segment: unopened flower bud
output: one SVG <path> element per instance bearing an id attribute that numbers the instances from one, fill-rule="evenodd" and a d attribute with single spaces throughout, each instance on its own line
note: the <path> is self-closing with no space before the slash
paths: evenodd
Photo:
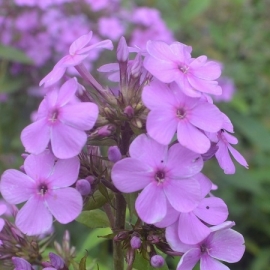
<path id="1" fill-rule="evenodd" d="M 126 260 L 129 267 L 130 266 L 133 264 L 135 257 L 135 253 L 134 249 L 130 248 L 127 250 L 126 256 Z"/>
<path id="2" fill-rule="evenodd" d="M 122 155 L 118 147 L 119 146 L 110 146 L 108 150 L 108 159 L 111 161 L 115 163 L 121 159 L 122 157 Z"/>
<path id="3" fill-rule="evenodd" d="M 51 252 L 49 254 L 50 261 L 52 266 L 57 269 L 61 269 L 64 268 L 65 264 L 63 259 L 59 256 L 58 255 Z"/>
<path id="4" fill-rule="evenodd" d="M 130 118 L 132 118 L 134 114 L 134 110 L 133 107 L 131 107 L 130 105 L 128 106 L 124 109 L 124 113 Z"/>
<path id="5" fill-rule="evenodd" d="M 21 167 L 20 165 L 20 170 L 25 173 L 24 165 L 22 165 Z"/>
<path id="6" fill-rule="evenodd" d="M 89 182 L 90 181 L 88 181 L 85 179 L 81 179 L 77 181 L 76 184 L 76 188 L 82 196 L 86 196 L 86 195 L 90 194 L 91 190 L 91 186 Z"/>
<path id="7" fill-rule="evenodd" d="M 33 270 L 33 269 L 30 263 L 24 259 L 22 258 L 16 257 L 12 257 L 12 261 L 15 267 L 15 269 L 13 270 Z"/>
<path id="8" fill-rule="evenodd" d="M 159 255 L 156 255 L 152 256 L 150 261 L 152 266 L 156 268 L 159 268 L 163 266 L 165 262 L 163 257 Z"/>
<path id="9" fill-rule="evenodd" d="M 156 235 L 148 235 L 147 239 L 150 243 L 155 244 L 159 242 L 159 237 Z"/>
<path id="10" fill-rule="evenodd" d="M 140 119 L 136 118 L 135 118 L 131 120 L 131 123 L 136 127 L 140 129 L 141 127 L 142 129 L 142 123 Z"/>
<path id="11" fill-rule="evenodd" d="M 102 137 L 106 137 L 112 135 L 112 133 L 113 133 L 115 129 L 114 126 L 110 125 L 105 125 L 107 126 L 104 126 L 98 129 L 98 135 Z"/>
<path id="12" fill-rule="evenodd" d="M 24 159 L 26 159 L 27 158 L 29 154 L 24 153 L 20 155 L 22 156 L 21 157 Z"/>
<path id="13" fill-rule="evenodd" d="M 118 44 L 117 51 L 117 60 L 120 62 L 126 62 L 128 60 L 129 52 L 128 47 L 126 41 L 124 37 L 121 37 Z"/>
<path id="14" fill-rule="evenodd" d="M 139 237 L 137 236 L 133 236 L 130 241 L 130 244 L 133 249 L 139 249 L 141 246 L 141 241 Z"/>
<path id="15" fill-rule="evenodd" d="M 91 175 L 89 177 L 88 175 L 85 179 L 90 183 L 90 185 L 94 183 L 95 179 L 95 177 Z"/>
<path id="16" fill-rule="evenodd" d="M 134 60 L 132 64 L 131 71 L 132 76 L 136 78 L 140 76 L 141 72 L 142 64 L 142 59 L 140 54 L 137 54 L 137 55 Z"/>

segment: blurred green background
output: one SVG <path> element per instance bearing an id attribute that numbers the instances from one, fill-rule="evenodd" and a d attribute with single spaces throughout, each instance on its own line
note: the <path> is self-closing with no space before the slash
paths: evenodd
<path id="1" fill-rule="evenodd" d="M 233 270 L 270 270 L 270 105 L 270 44 L 270 0 L 224 0 L 220 1 L 212 0 L 147 0 L 134 2 L 138 5 L 154 7 L 160 10 L 163 18 L 174 32 L 177 40 L 193 47 L 193 57 L 204 54 L 225 64 L 224 75 L 233 78 L 237 91 L 231 103 L 218 103 L 219 108 L 230 117 L 235 129 L 235 136 L 240 140 L 236 148 L 242 153 L 249 163 L 249 171 L 236 164 L 237 170 L 236 175 L 225 175 L 214 160 L 207 163 L 203 172 L 220 187 L 214 194 L 223 198 L 229 208 L 230 214 L 229 219 L 236 222 L 235 229 L 244 235 L 246 243 L 246 253 L 239 263 L 227 265 Z M 7 168 L 18 167 L 22 162 L 19 155 L 23 150 L 19 140 L 20 130 L 30 122 L 29 115 L 38 103 L 36 99 L 28 97 L 23 90 L 28 82 L 22 78 L 18 78 L 17 84 L 10 75 L 6 74 L 6 67 L 11 61 L 1 60 L 0 67 L 0 92 L 9 89 L 11 94 L 7 103 L 0 103 L 0 172 Z M 104 243 L 89 250 L 92 258 L 99 257 L 101 262 L 110 249 L 110 245 Z M 78 244 L 82 251 L 93 242 L 93 238 L 84 239 L 81 233 L 78 237 L 72 236 L 73 244 Z M 71 225 L 71 231 L 76 234 L 81 225 Z M 175 260 L 167 259 L 172 269 L 178 261 L 177 257 Z M 94 233 L 104 234 L 102 230 Z M 108 264 L 105 268 L 110 269 Z M 129 4 L 126 0 L 124 4 Z"/>

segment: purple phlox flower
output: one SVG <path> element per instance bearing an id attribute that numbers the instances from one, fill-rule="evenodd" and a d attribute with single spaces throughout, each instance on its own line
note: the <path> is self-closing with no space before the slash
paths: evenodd
<path id="1" fill-rule="evenodd" d="M 178 211 L 185 212 L 192 211 L 199 203 L 201 196 L 201 190 L 200 185 L 194 176 L 199 173 L 203 166 L 203 162 L 200 155 L 191 151 L 177 143 L 168 149 L 168 147 L 160 144 L 144 134 L 137 137 L 131 144 L 129 150 L 130 158 L 124 158 L 113 165 L 111 177 L 113 182 L 117 189 L 125 193 L 129 193 L 142 190 L 135 202 L 135 207 L 138 214 L 144 222 L 151 224 L 161 221 L 165 217 L 167 210 L 167 205 L 169 204 Z"/>
<path id="2" fill-rule="evenodd" d="M 176 83 L 169 84 L 169 86 L 161 82 L 155 80 L 149 85 L 144 87 L 142 95 L 142 99 L 146 107 L 150 109 L 147 119 L 146 126 L 148 134 L 157 141 L 162 144 L 168 145 L 177 130 L 177 137 L 180 144 L 197 153 L 206 153 L 209 149 L 211 144 L 209 138 L 202 131 L 216 132 L 222 128 L 223 118 L 222 114 L 216 106 L 208 102 L 203 98 L 194 98 L 187 96 L 181 91 Z"/>
<path id="3" fill-rule="evenodd" d="M 210 192 L 212 185 L 211 181 L 206 177 L 200 173 L 196 176 L 196 178 L 199 182 L 201 186 L 201 194 L 202 198 L 199 204 L 195 209 L 191 211 L 186 213 L 182 213 L 178 212 L 172 208 L 167 211 L 167 214 L 164 219 L 160 222 L 155 224 L 155 226 L 160 227 L 167 227 L 167 229 L 171 227 L 176 227 L 178 231 L 178 236 L 181 241 L 186 244 L 197 244 L 203 240 L 211 233 L 211 229 L 204 224 L 219 225 L 227 219 L 228 215 L 228 209 L 224 201 L 219 198 L 215 197 L 204 197 Z"/>
<path id="4" fill-rule="evenodd" d="M 147 70 L 162 82 L 167 83 L 176 82 L 182 91 L 187 95 L 193 97 L 200 97 L 202 92 L 216 95 L 220 95 L 223 91 L 216 80 L 221 74 L 221 67 L 219 63 L 212 61 L 207 61 L 207 56 L 201 56 L 195 59 L 191 58 L 191 54 L 192 48 L 179 42 L 175 42 L 170 45 L 164 42 L 158 41 L 148 41 L 146 48 L 149 54 L 144 61 L 144 65 Z"/>
<path id="5" fill-rule="evenodd" d="M 22 258 L 16 257 L 12 257 L 12 261 L 15 267 L 14 270 L 33 270 L 33 269 L 30 263 L 24 259 Z"/>
<path id="6" fill-rule="evenodd" d="M 243 236 L 239 233 L 229 228 L 233 223 L 229 224 L 225 221 L 225 225 L 220 225 L 218 229 L 217 226 L 214 231 L 205 239 L 201 242 L 195 245 L 189 245 L 182 243 L 179 239 L 177 229 L 172 227 L 166 231 L 166 238 L 171 247 L 176 251 L 184 253 L 177 267 L 177 270 L 192 270 L 200 259 L 200 270 L 229 270 L 229 268 L 217 260 L 233 263 L 238 262 L 242 257 L 244 253 L 245 249 L 244 240 Z"/>
<path id="7" fill-rule="evenodd" d="M 89 46 L 86 45 L 91 41 L 92 35 L 92 31 L 87 34 L 80 37 L 74 41 L 71 45 L 69 49 L 69 54 L 60 59 L 53 69 L 46 77 L 42 79 L 39 85 L 43 85 L 43 83 L 46 88 L 47 87 L 57 82 L 64 74 L 67 68 L 68 67 L 75 66 L 81 64 L 83 60 L 87 57 L 90 51 L 97 48 L 100 48 L 112 50 L 113 49 L 113 45 L 111 41 L 109 40 L 105 40 Z"/>
<path id="8" fill-rule="evenodd" d="M 21 134 L 21 139 L 26 151 L 34 154 L 38 154 L 44 151 L 50 142 L 53 153 L 58 158 L 69 158 L 79 154 L 87 140 L 86 130 L 90 130 L 94 125 L 98 116 L 98 108 L 96 104 L 89 102 L 80 102 L 75 95 L 78 87 L 76 79 L 70 79 L 61 87 L 59 91 L 54 90 L 49 92 L 41 103 L 39 107 L 36 121 L 25 128 L 24 129 Z"/>
<path id="9" fill-rule="evenodd" d="M 17 170 L 11 169 L 5 171 L 2 176 L 1 181 L 1 191 L 2 195 L 6 201 L 12 204 L 18 204 L 27 201 L 25 205 L 21 208 L 16 216 L 15 223 L 18 228 L 24 233 L 28 235 L 35 235 L 44 233 L 51 228 L 53 215 L 57 221 L 64 224 L 68 223 L 75 219 L 80 213 L 82 209 L 82 198 L 79 192 L 75 189 L 70 187 L 76 180 L 78 176 L 80 164 L 78 158 L 74 157 L 70 159 L 62 160 L 57 160 L 49 150 L 47 150 L 38 155 L 29 155 L 24 162 L 25 174 Z"/>
<path id="10" fill-rule="evenodd" d="M 216 96 L 213 97 L 216 102 L 227 102 L 231 101 L 234 95 L 235 91 L 235 87 L 234 82 L 231 78 L 225 77 L 220 77 L 218 80 L 218 82 L 220 86 L 222 89 L 222 95 Z"/>
<path id="11" fill-rule="evenodd" d="M 237 162 L 243 166 L 248 169 L 248 165 L 245 159 L 236 149 L 231 146 L 231 144 L 237 144 L 238 142 L 237 138 L 227 132 L 233 132 L 233 128 L 231 123 L 228 117 L 224 114 L 223 113 L 224 120 L 223 125 L 221 130 L 216 133 L 211 134 L 207 134 L 210 139 L 217 144 L 218 148 L 217 153 L 216 151 L 215 155 L 218 161 L 219 165 L 224 171 L 225 174 L 234 174 L 235 172 L 235 166 L 233 162 L 232 161 L 230 154 L 234 157 Z"/>

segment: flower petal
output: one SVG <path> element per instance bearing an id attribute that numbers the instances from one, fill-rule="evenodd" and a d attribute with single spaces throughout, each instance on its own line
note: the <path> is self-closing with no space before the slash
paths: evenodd
<path id="1" fill-rule="evenodd" d="M 234 174 L 235 172 L 235 166 L 232 160 L 228 151 L 228 145 L 221 141 L 219 141 L 217 145 L 219 147 L 215 155 L 220 167 L 223 169 L 225 174 Z"/>
<path id="2" fill-rule="evenodd" d="M 146 187 L 153 179 L 153 169 L 143 162 L 139 160 L 132 158 L 126 158 L 119 161 L 114 165 L 112 169 L 111 176 L 113 182 L 117 189 L 125 193 L 128 193 L 140 190 Z"/>
<path id="3" fill-rule="evenodd" d="M 50 150 L 46 150 L 40 154 L 36 155 L 31 154 L 26 157 L 24 164 L 24 169 L 27 175 L 31 177 L 33 179 L 37 181 L 42 178 L 47 179 L 50 175 L 52 172 L 56 158 L 55 157 L 51 152 Z"/>
<path id="4" fill-rule="evenodd" d="M 178 179 L 187 178 L 193 176 L 201 171 L 203 167 L 203 161 L 201 155 L 190 150 L 178 143 L 176 144 L 175 144 L 171 147 L 170 148 L 168 152 L 168 159 L 167 166 L 170 172 L 170 177 L 174 179 Z"/>
<path id="5" fill-rule="evenodd" d="M 90 42 L 92 38 L 92 34 L 93 34 L 91 30 L 89 33 L 81 36 L 73 42 L 70 46 L 69 50 L 69 54 L 72 55 L 76 54 L 78 51 L 79 50 L 83 48 Z"/>
<path id="6" fill-rule="evenodd" d="M 199 130 L 188 122 L 186 121 L 181 121 L 178 123 L 177 132 L 177 137 L 180 144 L 193 151 L 201 154 L 206 153 L 210 147 L 210 140 Z"/>
<path id="7" fill-rule="evenodd" d="M 189 212 L 191 213 L 181 213 L 179 219 L 178 227 L 178 231 L 179 239 L 184 243 L 193 245 L 198 243 L 204 240 L 211 232 L 211 230 L 206 226 L 195 216 L 193 212 Z"/>
<path id="8" fill-rule="evenodd" d="M 38 154 L 44 151 L 48 145 L 48 144 L 50 140 L 50 127 L 49 127 L 45 118 L 43 118 L 29 125 L 25 128 L 22 130 L 21 137 L 22 144 L 24 145 L 26 152 L 32 153 L 34 154 Z"/>
<path id="9" fill-rule="evenodd" d="M 200 57 L 199 57 L 194 60 L 194 61 L 190 63 L 190 68 L 192 69 L 192 73 L 195 77 L 206 80 L 215 80 L 220 77 L 221 73 L 221 66 L 219 63 L 212 61 L 208 61 L 207 63 L 203 64 L 200 63 L 198 66 L 196 66 L 197 62 Z"/>
<path id="10" fill-rule="evenodd" d="M 67 187 L 68 188 L 65 188 L 53 190 L 51 196 L 48 196 L 46 201 L 49 209 L 52 214 L 56 219 L 58 221 L 63 224 L 64 224 L 68 223 L 72 221 L 81 213 L 83 204 L 82 197 L 78 191 L 76 189 Z"/>
<path id="11" fill-rule="evenodd" d="M 73 157 L 73 158 L 62 160 L 57 160 L 56 165 L 55 163 L 54 169 L 48 180 L 51 184 L 54 190 L 55 189 L 61 187 L 67 187 L 73 184 L 77 180 L 79 172 L 80 167 L 80 163 L 78 157 Z"/>
<path id="12" fill-rule="evenodd" d="M 210 197 L 208 198 L 204 198 L 200 203 L 198 207 L 193 211 L 195 215 L 205 222 L 212 225 L 218 225 L 225 221 L 227 219 L 228 215 L 228 210 L 227 206 L 224 201 L 219 198 L 214 197 Z"/>
<path id="13" fill-rule="evenodd" d="M 207 242 L 208 252 L 210 256 L 220 260 L 232 263 L 238 262 L 242 257 L 244 253 L 245 250 L 244 239 L 242 235 L 236 231 L 231 229 L 226 229 L 228 230 L 223 230 L 217 231 L 211 234 L 207 240 Z"/>
<path id="14" fill-rule="evenodd" d="M 238 163 L 247 168 L 248 168 L 248 165 L 244 157 L 234 148 L 230 145 L 228 145 L 228 148 L 232 155 L 236 160 Z"/>
<path id="15" fill-rule="evenodd" d="M 2 195 L 7 202 L 11 204 L 16 204 L 21 203 L 27 200 L 32 196 L 34 187 L 35 187 L 35 181 L 28 176 L 18 170 L 10 169 L 4 172 L 1 178 L 1 191 Z"/>
<path id="16" fill-rule="evenodd" d="M 157 184 L 153 182 L 149 184 L 148 184 L 139 195 L 135 203 L 135 207 L 138 214 L 141 219 L 145 222 L 149 224 L 152 224 L 160 221 L 165 217 L 167 209 L 167 202 L 166 197 L 163 190 L 162 185 L 157 185 Z"/>
<path id="17" fill-rule="evenodd" d="M 47 231 L 51 228 L 52 224 L 52 216 L 45 205 L 43 200 L 38 197 L 36 197 L 32 196 L 27 202 L 19 211 L 16 217 L 15 225 L 24 233 L 28 235 L 36 235 L 41 234 Z"/>
<path id="18" fill-rule="evenodd" d="M 79 154 L 85 144 L 87 140 L 87 136 L 85 132 L 68 126 L 63 124 L 59 122 L 60 123 L 58 123 L 52 127 L 51 136 L 51 140 L 52 150 L 55 156 L 61 159 L 65 159 L 73 157 Z"/>
<path id="19" fill-rule="evenodd" d="M 140 134 L 131 144 L 129 150 L 130 156 L 139 160 L 147 164 L 152 167 L 154 167 L 158 166 L 165 161 L 167 161 L 163 159 L 166 159 L 167 155 L 168 147 L 161 144 L 160 144 L 145 134 Z"/>
<path id="20" fill-rule="evenodd" d="M 201 258 L 200 267 L 201 270 L 230 270 L 229 268 L 220 262 L 210 257 L 208 254 L 204 254 Z"/>
<path id="21" fill-rule="evenodd" d="M 202 92 L 211 94 L 216 95 L 221 95 L 222 93 L 222 88 L 218 85 L 217 81 L 213 81 L 205 80 L 198 78 L 190 74 L 188 74 L 187 79 L 188 77 L 188 81 L 193 88 L 197 90 Z"/>
<path id="22" fill-rule="evenodd" d="M 63 106 L 67 104 L 74 96 L 77 90 L 78 86 L 77 80 L 75 78 L 71 78 L 62 85 L 58 93 L 58 95 L 56 103 L 59 106 Z"/>
<path id="23" fill-rule="evenodd" d="M 194 248 L 188 251 L 182 256 L 180 261 L 177 266 L 177 270 L 192 270 L 195 266 L 197 262 L 198 262 L 200 258 L 201 252 L 199 248 Z"/>
<path id="24" fill-rule="evenodd" d="M 54 67 L 52 71 L 48 74 L 40 81 L 39 86 L 42 86 L 44 83 L 44 87 L 48 87 L 53 85 L 54 84 L 62 78 L 66 70 L 66 67 L 65 67 L 58 66 Z"/>
<path id="25" fill-rule="evenodd" d="M 78 54 L 88 54 L 91 50 L 96 49 L 104 49 L 113 50 L 113 45 L 112 41 L 107 39 L 108 40 L 104 40 L 100 42 L 98 42 L 94 44 L 81 49 L 81 50 L 78 51 Z"/>
<path id="26" fill-rule="evenodd" d="M 161 228 L 165 228 L 176 222 L 178 220 L 180 213 L 173 208 L 170 203 L 167 203 L 167 208 L 166 215 L 161 221 L 154 224 L 156 227 Z"/>
<path id="27" fill-rule="evenodd" d="M 97 119 L 98 115 L 98 108 L 96 104 L 88 102 L 83 102 L 81 103 L 71 104 L 63 107 L 59 109 L 59 116 L 58 118 L 62 123 L 70 126 L 80 130 L 90 130 L 94 125 Z"/>
<path id="28" fill-rule="evenodd" d="M 190 179 L 178 180 L 170 180 L 165 184 L 167 185 L 163 185 L 164 191 L 169 202 L 177 211 L 182 212 L 189 212 L 193 210 L 198 204 L 201 198 L 201 193 L 200 186 L 197 180 L 196 180 L 192 178 L 188 178 Z"/>

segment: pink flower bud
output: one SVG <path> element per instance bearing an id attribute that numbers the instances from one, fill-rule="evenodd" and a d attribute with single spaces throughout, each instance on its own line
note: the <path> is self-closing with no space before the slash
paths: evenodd
<path id="1" fill-rule="evenodd" d="M 81 179 L 77 181 L 76 184 L 76 188 L 80 193 L 82 196 L 86 196 L 86 195 L 90 194 L 91 190 L 91 186 L 89 182 L 90 181 L 88 181 L 85 179 Z"/>
<path id="2" fill-rule="evenodd" d="M 88 175 L 85 179 L 90 183 L 90 185 L 94 183 L 95 179 L 95 177 L 91 175 L 89 177 Z"/>
<path id="3" fill-rule="evenodd" d="M 20 170 L 25 173 L 24 165 L 22 165 L 21 167 L 20 165 Z"/>
<path id="4" fill-rule="evenodd" d="M 122 156 L 122 155 L 118 147 L 119 146 L 111 146 L 110 148 L 109 146 L 108 153 L 108 159 L 111 161 L 115 163 L 116 162 L 120 160 L 121 160 Z"/>
<path id="5" fill-rule="evenodd" d="M 54 268 L 58 269 L 62 269 L 65 265 L 64 260 L 59 256 L 53 253 L 49 253 L 49 256 L 51 264 Z"/>
<path id="6" fill-rule="evenodd" d="M 114 131 L 115 130 L 114 126 L 110 125 L 105 125 L 107 126 L 104 126 L 98 129 L 98 135 L 102 137 L 106 137 L 111 135 Z"/>
<path id="7" fill-rule="evenodd" d="M 130 241 L 130 244 L 133 249 L 139 249 L 141 246 L 141 241 L 139 237 L 137 236 L 133 236 Z"/>
<path id="8" fill-rule="evenodd" d="M 117 51 L 117 60 L 120 62 L 126 62 L 128 59 L 129 54 L 128 47 L 126 41 L 124 37 L 121 37 L 118 44 Z"/>
<path id="9" fill-rule="evenodd" d="M 156 268 L 159 268 L 163 266 L 165 262 L 162 256 L 158 255 L 155 255 L 151 257 L 151 265 Z"/>
<path id="10" fill-rule="evenodd" d="M 24 259 L 22 258 L 16 257 L 12 257 L 12 261 L 15 267 L 15 269 L 13 270 L 23 270 L 21 269 L 28 270 L 33 270 L 33 269 L 30 263 Z"/>
<path id="11" fill-rule="evenodd" d="M 131 117 L 129 118 L 133 117 L 134 114 L 134 110 L 130 105 L 128 106 L 124 109 L 124 113 L 129 117 Z"/>

